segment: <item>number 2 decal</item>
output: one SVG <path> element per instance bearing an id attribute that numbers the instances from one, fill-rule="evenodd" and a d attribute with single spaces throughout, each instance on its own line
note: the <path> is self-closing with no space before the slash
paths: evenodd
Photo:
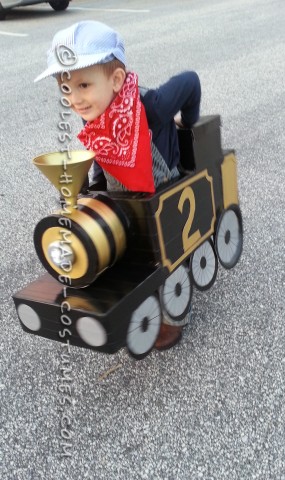
<path id="1" fill-rule="evenodd" d="M 178 184 L 162 192 L 159 196 L 158 203 L 154 203 L 157 234 L 159 244 L 158 261 L 171 272 L 178 266 L 206 239 L 214 232 L 214 227 L 216 219 L 216 211 L 213 187 L 213 178 L 208 174 L 207 170 L 203 170 L 196 175 L 187 177 L 184 181 L 181 179 Z"/>
<path id="2" fill-rule="evenodd" d="M 189 185 L 183 191 L 179 199 L 178 206 L 180 213 L 182 213 L 184 208 L 185 202 L 189 201 L 189 214 L 186 222 L 182 232 L 182 238 L 183 248 L 185 252 L 192 248 L 195 243 L 201 238 L 201 234 L 199 229 L 190 235 L 190 233 L 195 213 L 196 205 L 195 196 L 193 190 Z"/>

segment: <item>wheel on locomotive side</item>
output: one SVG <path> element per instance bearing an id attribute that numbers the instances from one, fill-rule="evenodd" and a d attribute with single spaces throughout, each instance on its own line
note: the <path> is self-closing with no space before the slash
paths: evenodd
<path id="1" fill-rule="evenodd" d="M 224 268 L 229 269 L 233 268 L 237 263 L 241 255 L 243 244 L 243 234 L 242 217 L 240 209 L 238 205 L 232 205 L 223 211 L 218 221 L 215 236 L 215 247 L 220 262 Z"/>
<path id="2" fill-rule="evenodd" d="M 217 255 L 214 248 L 214 245 L 211 239 L 207 239 L 202 245 L 195 250 L 195 252 L 191 255 L 189 264 L 191 277 L 193 283 L 198 290 L 204 291 L 210 288 L 214 284 L 217 275 L 218 265 Z"/>
<path id="3" fill-rule="evenodd" d="M 128 329 L 126 340 L 126 345 L 131 356 L 137 360 L 141 360 L 149 354 L 153 347 L 159 334 L 162 317 L 160 305 L 159 301 L 156 295 L 151 295 L 139 305 L 139 307 L 132 313 Z"/>
<path id="4" fill-rule="evenodd" d="M 188 313 L 189 313 L 191 304 L 193 289 L 191 278 L 187 266 L 183 264 L 178 267 L 166 280 L 164 284 L 160 289 L 160 298 L 163 314 L 178 322 L 183 320 Z"/>

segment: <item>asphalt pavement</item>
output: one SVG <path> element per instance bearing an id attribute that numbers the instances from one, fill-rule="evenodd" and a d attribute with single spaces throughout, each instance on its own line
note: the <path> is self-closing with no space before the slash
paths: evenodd
<path id="1" fill-rule="evenodd" d="M 47 4 L 13 10 L 0 25 L 1 150 L 0 190 L 1 321 L 0 357 L 0 479 L 7 480 L 285 480 L 285 413 L 284 230 L 285 88 L 284 61 L 285 31 L 284 27 L 285 5 L 284 0 L 184 0 L 170 1 L 106 0 L 74 0 L 66 12 L 54 12 Z M 22 330 L 11 296 L 44 272 L 33 247 L 33 232 L 36 222 L 57 208 L 57 192 L 32 165 L 32 158 L 43 153 L 58 150 L 59 95 L 53 78 L 34 85 L 33 80 L 45 68 L 46 52 L 56 31 L 82 19 L 94 19 L 105 22 L 120 32 L 125 40 L 129 68 L 138 72 L 141 85 L 157 86 L 179 71 L 190 69 L 198 71 L 202 85 L 202 114 L 220 114 L 223 122 L 222 135 L 224 148 L 235 148 L 238 160 L 240 202 L 244 221 L 244 251 L 238 264 L 231 272 L 219 267 L 217 279 L 211 290 L 204 293 L 194 292 L 192 318 L 179 345 L 165 353 L 155 351 L 138 363 L 123 349 L 112 356 L 74 347 L 68 353 L 71 403 L 64 404 L 64 392 L 60 389 L 63 364 L 63 348 L 60 343 L 27 334 Z M 74 117 L 71 122 L 74 148 L 78 146 L 76 135 L 81 126 L 80 120 Z"/>

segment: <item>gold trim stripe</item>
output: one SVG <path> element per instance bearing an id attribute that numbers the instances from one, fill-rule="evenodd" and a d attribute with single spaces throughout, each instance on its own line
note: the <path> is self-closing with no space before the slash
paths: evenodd
<path id="1" fill-rule="evenodd" d="M 222 175 L 223 195 L 224 209 L 228 208 L 230 205 L 234 204 L 239 205 L 238 197 L 237 174 L 237 164 L 235 155 L 232 153 L 225 155 L 221 168 Z"/>

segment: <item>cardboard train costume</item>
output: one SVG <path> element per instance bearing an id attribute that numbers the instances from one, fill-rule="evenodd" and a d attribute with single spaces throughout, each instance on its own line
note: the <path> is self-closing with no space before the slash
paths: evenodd
<path id="1" fill-rule="evenodd" d="M 125 345 L 134 357 L 140 359 L 150 352 L 158 336 L 162 313 L 179 322 L 186 315 L 190 308 L 193 286 L 201 290 L 209 289 L 216 279 L 218 262 L 227 269 L 234 268 L 241 254 L 243 239 L 242 220 L 238 198 L 236 166 L 236 158 L 233 150 L 221 150 L 220 116 L 214 115 L 203 117 L 189 130 L 184 129 L 178 130 L 181 155 L 181 176 L 159 187 L 154 194 L 129 192 L 90 192 L 79 197 L 75 206 L 50 215 L 39 222 L 35 230 L 35 244 L 40 261 L 49 272 L 13 296 L 22 327 L 27 332 L 79 346 L 112 354 Z M 72 184 L 72 194 L 75 199 L 93 159 L 92 153 L 87 151 L 73 153 L 68 165 L 69 172 L 80 182 Z M 40 156 L 34 162 L 60 190 L 62 185 L 58 182 L 62 171 L 62 154 L 57 153 Z"/>
<path id="2" fill-rule="evenodd" d="M 34 238 L 37 254 L 47 273 L 13 296 L 22 327 L 26 332 L 71 344 L 112 354 L 125 345 L 132 356 L 140 360 L 151 351 L 159 335 L 161 322 L 179 326 L 184 324 L 191 307 L 193 286 L 201 290 L 208 290 L 216 280 L 218 262 L 227 269 L 234 268 L 241 254 L 243 239 L 242 219 L 238 199 L 236 160 L 234 150 L 221 150 L 220 117 L 216 115 L 202 117 L 192 127 L 175 130 L 173 149 L 181 152 L 173 165 L 167 164 L 151 141 L 147 120 L 140 96 L 136 74 L 128 73 L 123 87 L 104 112 L 86 125 L 79 136 L 84 145 L 92 150 L 45 154 L 34 159 L 34 163 L 58 189 L 66 201 L 61 210 L 41 219 L 35 229 Z M 109 62 L 114 56 L 125 64 L 123 43 L 117 33 L 98 22 L 96 45 L 101 42 L 100 53 L 95 54 L 91 42 L 86 44 L 82 31 L 90 26 L 94 37 L 94 25 L 89 22 L 80 22 L 69 29 L 63 43 L 59 32 L 48 55 L 48 68 L 36 80 L 62 72 L 63 67 L 58 65 L 57 45 L 74 46 L 77 34 L 77 64 L 68 70 L 84 68 L 95 63 Z M 79 193 L 95 156 L 92 149 L 96 150 L 96 159 L 107 175 L 107 182 L 114 178 L 114 187 L 105 191 L 87 190 L 85 195 Z M 172 120 L 169 128 L 175 128 Z M 117 188 L 117 182 L 125 188 Z"/>

